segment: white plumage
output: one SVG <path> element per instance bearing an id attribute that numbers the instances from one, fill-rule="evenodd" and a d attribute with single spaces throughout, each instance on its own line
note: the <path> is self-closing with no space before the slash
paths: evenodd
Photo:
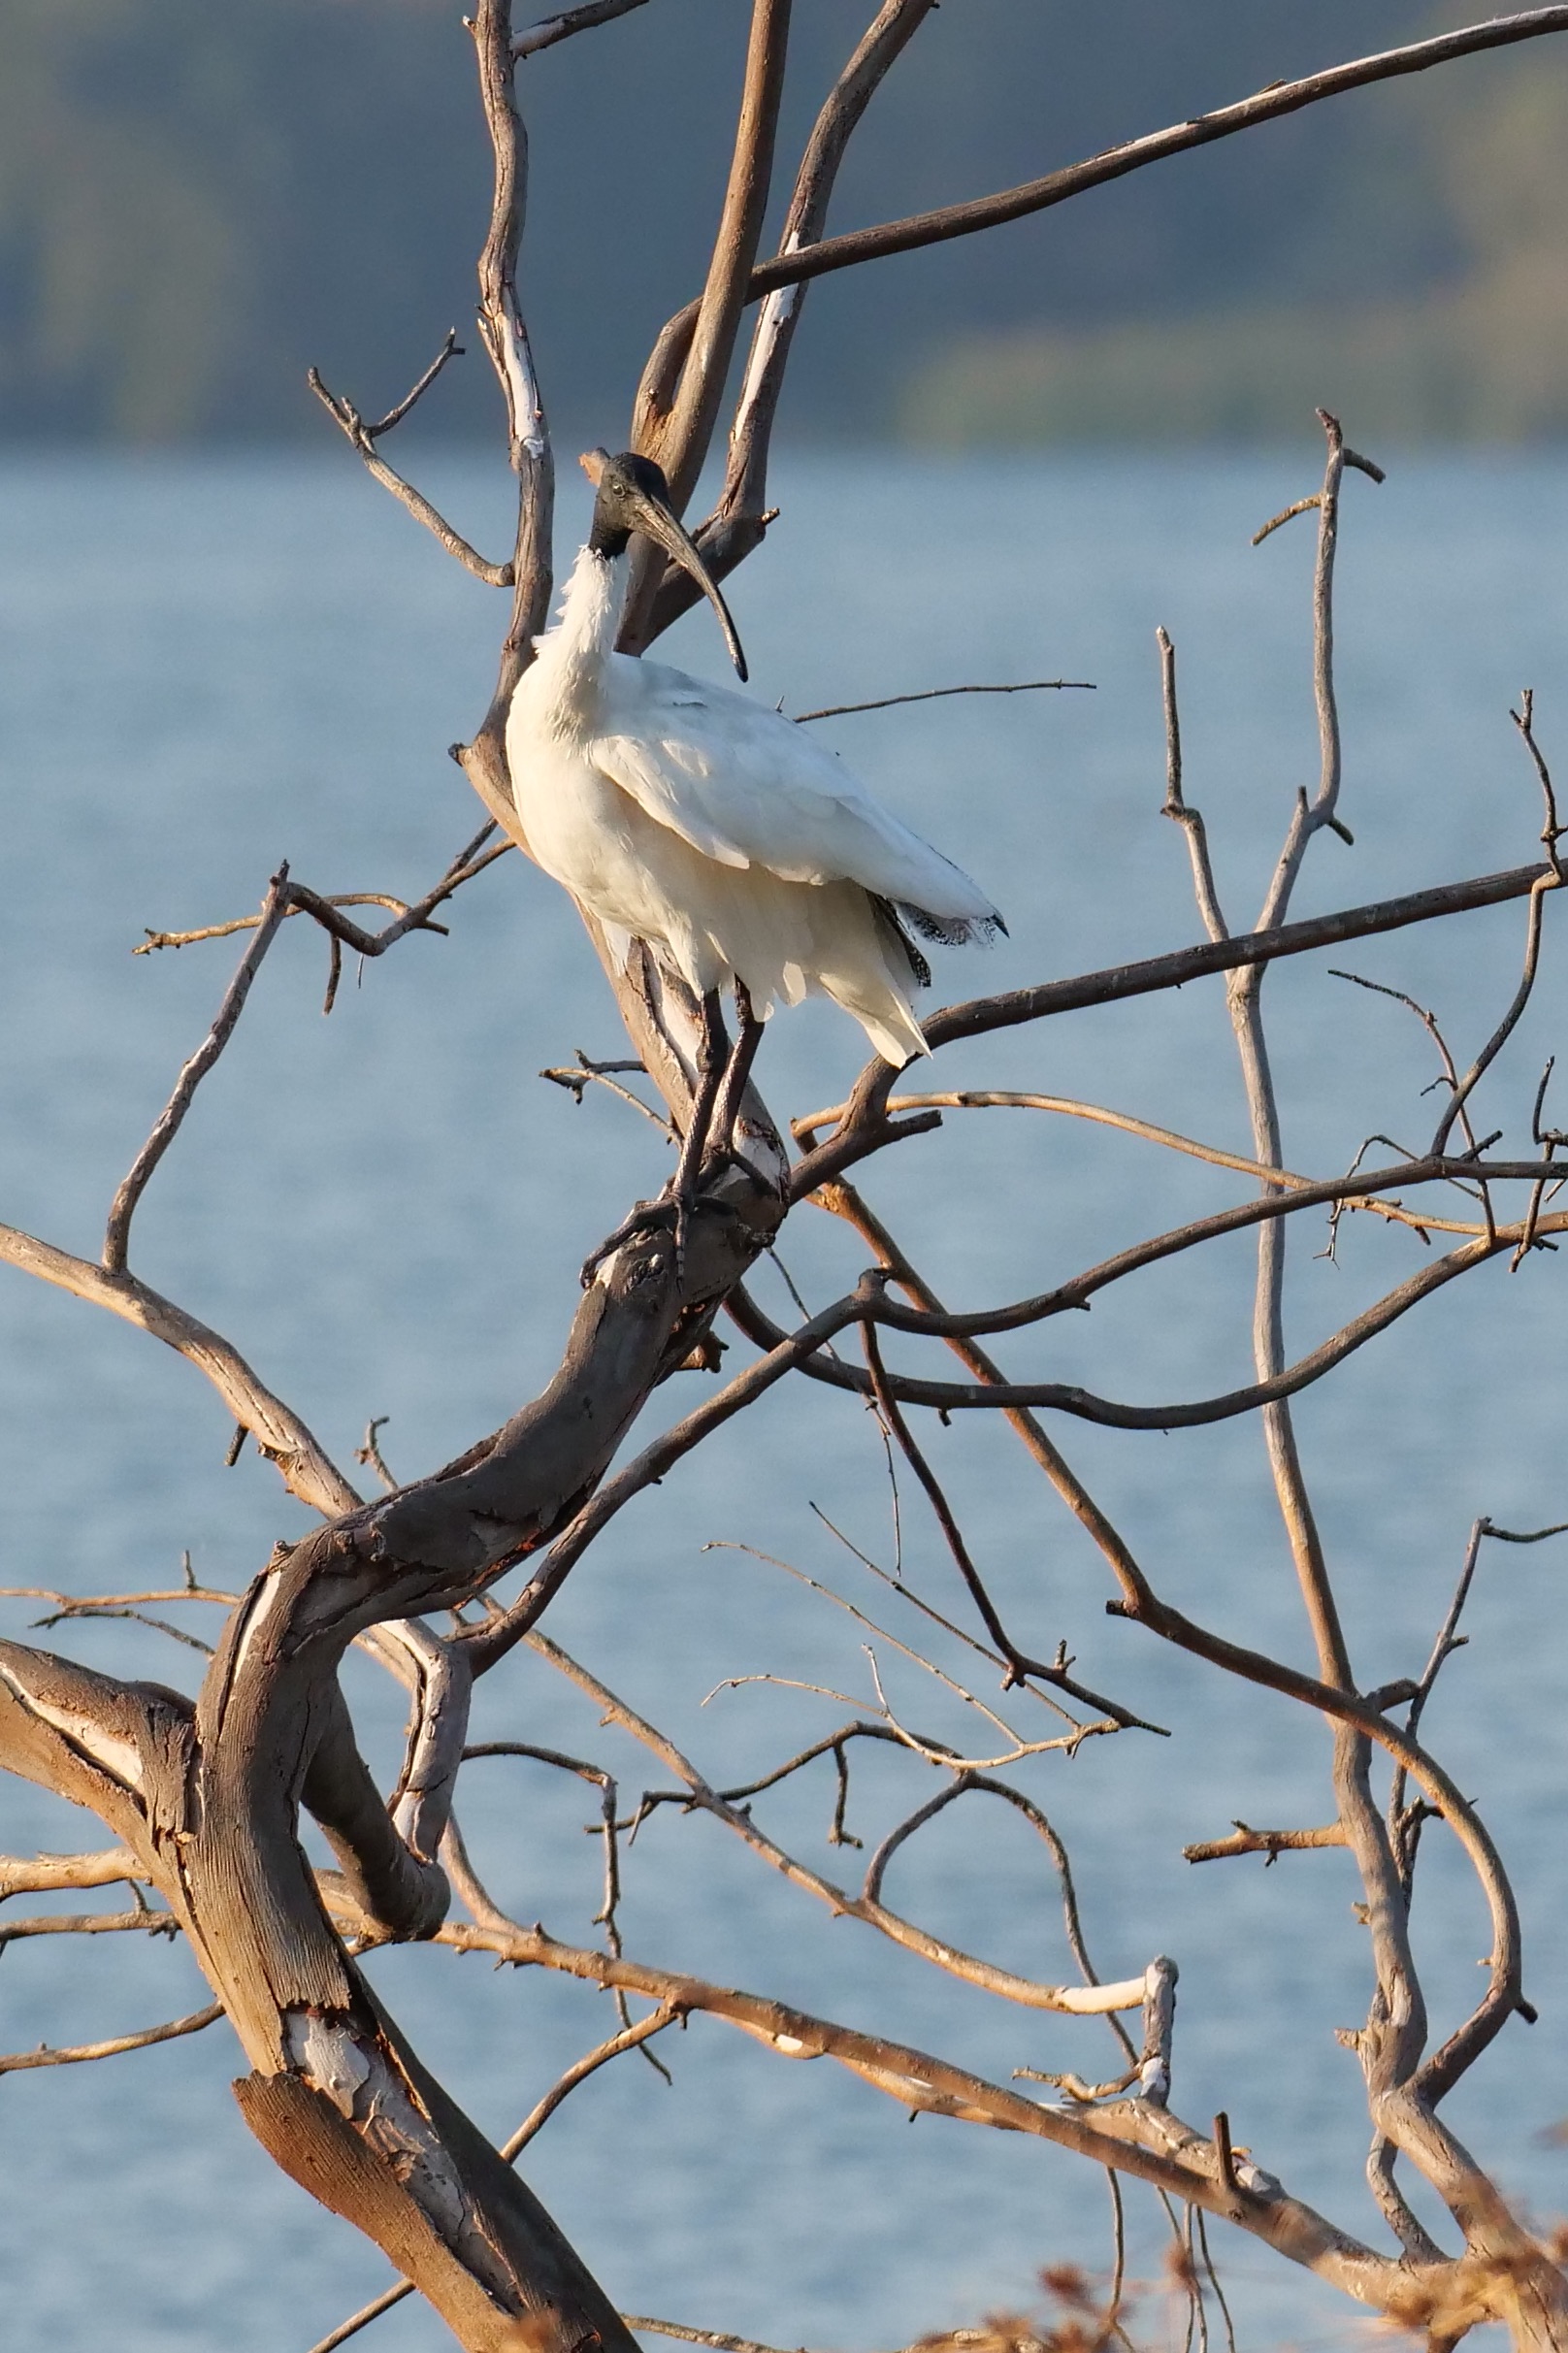
<path id="1" fill-rule="evenodd" d="M 650 531 L 694 574 L 718 608 L 742 676 L 744 670 L 722 599 L 665 502 L 663 478 L 647 461 L 594 454 L 583 462 L 600 487 L 592 539 L 577 557 L 556 626 L 541 637 L 508 711 L 506 749 L 516 805 L 532 855 L 599 919 L 639 937 L 705 1001 L 732 985 L 744 992 L 743 1018 L 820 991 L 858 1019 L 874 1048 L 896 1066 L 928 1050 L 912 1006 L 913 992 L 930 974 L 901 925 L 948 943 L 990 935 L 1001 920 L 982 891 L 889 811 L 800 727 L 742 696 L 613 649 L 626 600 L 629 530 Z"/>

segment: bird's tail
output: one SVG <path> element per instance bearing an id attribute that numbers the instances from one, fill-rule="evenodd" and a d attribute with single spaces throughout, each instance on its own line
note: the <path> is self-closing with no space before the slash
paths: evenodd
<path id="1" fill-rule="evenodd" d="M 872 953 L 833 959 L 834 968 L 822 968 L 819 981 L 826 994 L 859 1021 L 873 1048 L 896 1069 L 931 1052 L 911 1003 L 912 988 L 930 986 L 931 975 L 926 960 L 904 931 L 894 908 L 883 899 L 871 899 L 871 936 L 863 943 Z"/>

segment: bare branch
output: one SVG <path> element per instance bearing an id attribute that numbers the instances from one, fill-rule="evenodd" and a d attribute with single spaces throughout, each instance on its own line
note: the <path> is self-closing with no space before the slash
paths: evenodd
<path id="1" fill-rule="evenodd" d="M 1166 796 L 1161 812 L 1183 828 L 1187 840 L 1199 914 L 1210 941 L 1225 938 L 1228 930 L 1218 899 L 1203 818 L 1184 801 L 1183 770 L 1174 644 L 1162 625 L 1156 632 L 1160 660 L 1163 706 L 1166 736 Z"/>
<path id="2" fill-rule="evenodd" d="M 182 1068 L 174 1093 L 115 1195 L 110 1213 L 102 1255 L 103 1266 L 113 1275 L 124 1273 L 130 1226 L 139 1199 L 157 1165 L 180 1127 L 200 1082 L 217 1061 L 235 1028 L 255 976 L 283 917 L 288 869 L 285 863 L 272 880 L 257 922 L 256 936 L 240 964 L 206 1039 Z"/>
<path id="3" fill-rule="evenodd" d="M 172 1937 L 179 1932 L 179 1923 L 171 1912 L 151 1908 L 139 1901 L 136 1909 L 125 1912 L 97 1914 L 82 1913 L 36 1915 L 20 1919 L 0 1921 L 0 1953 L 9 1944 L 60 1935 L 111 1935 L 126 1933 Z M 145 1870 L 134 1875 L 145 1879 L 148 1877 Z"/>
<path id="4" fill-rule="evenodd" d="M 885 0 L 817 116 L 801 160 L 781 231 L 781 247 L 790 253 L 818 241 L 823 235 L 835 180 L 850 141 L 876 90 L 931 12 L 936 0 Z M 756 326 L 732 431 L 725 490 L 717 519 L 762 513 L 772 426 L 804 297 L 802 286 L 776 289 L 764 303 Z"/>
<path id="5" fill-rule="evenodd" d="M 1140 2006 L 1145 1983 L 1142 1977 L 1105 1985 L 1048 1985 L 1005 1971 L 958 1950 L 866 1896 L 856 1897 L 800 1862 L 768 1837 L 744 1806 L 731 1805 L 668 1738 L 557 1645 L 536 1630 L 527 1637 L 529 1645 L 588 1695 L 606 1719 L 617 1722 L 647 1748 L 684 1784 L 688 1804 L 719 1820 L 789 1882 L 825 1905 L 834 1916 L 853 1916 L 954 1977 L 1030 2010 L 1093 2015 Z"/>
<path id="6" fill-rule="evenodd" d="M 666 2006 L 598 2047 L 569 2069 L 499 2151 L 506 2162 L 513 2161 L 575 2086 L 614 2057 L 643 2044 L 682 2015 L 675 2008 Z M 411 2281 L 402 2279 L 320 2339 L 310 2353 L 332 2353 L 375 2320 L 416 2292 Z M 621 0 L 622 6 L 640 4 L 638 0 Z"/>
<path id="7" fill-rule="evenodd" d="M 519 60 L 538 53 L 579 33 L 611 21 L 645 4 L 645 0 L 582 0 L 582 4 L 539 21 L 514 37 L 511 46 L 513 58 Z"/>
<path id="8" fill-rule="evenodd" d="M 1040 212 L 1165 158 L 1205 146 L 1355 89 L 1428 70 L 1453 60 L 1568 30 L 1568 7 L 1552 6 L 1503 16 L 1272 85 L 1247 98 L 1109 148 L 1093 157 L 1007 190 L 829 239 L 793 253 L 781 252 L 752 271 L 749 300 L 835 271 L 973 234 Z"/>
<path id="9" fill-rule="evenodd" d="M 728 183 L 705 283 L 673 399 L 662 414 L 640 397 L 634 434 L 637 445 L 663 465 L 678 508 L 689 499 L 712 434 L 747 292 L 768 191 L 791 14 L 790 0 L 753 0 L 744 83 Z"/>
<path id="10" fill-rule="evenodd" d="M 623 2315 L 628 2327 L 637 2333 L 654 2334 L 680 2341 L 716 2349 L 716 2353 L 778 2353 L 778 2349 L 754 2340 L 723 2332 L 695 2329 L 685 2325 L 638 2315 Z M 804 2348 L 797 2348 L 794 2353 L 804 2353 Z"/>
<path id="11" fill-rule="evenodd" d="M 684 2016 L 678 2004 L 665 2003 L 651 2014 L 597 2046 L 569 2068 L 502 2146 L 501 2154 L 509 2162 L 515 2159 L 570 2094 L 591 2075 L 616 2057 L 640 2046 Z"/>
<path id="12" fill-rule="evenodd" d="M 0 2075 L 41 2068 L 84 2063 L 149 2046 L 202 2031 L 223 2015 L 222 2005 L 215 2005 L 152 2028 L 92 2043 L 53 2048 L 44 2044 L 34 2051 L 0 2055 Z"/>
<path id="13" fill-rule="evenodd" d="M 1425 2112 L 1451 2088 L 1519 2008 L 1521 1994 L 1519 1926 L 1516 1902 L 1498 1853 L 1479 1815 L 1440 1765 L 1360 1695 L 1316 1679 L 1203 1628 L 1159 1598 L 1140 1574 L 1135 1594 L 1131 1577 L 1123 1577 L 1124 1597 L 1106 1604 L 1107 1613 L 1143 1625 L 1182 1649 L 1240 1678 L 1293 1698 L 1336 1723 L 1353 1728 L 1405 1768 L 1453 1830 L 1476 1872 L 1493 1927 L 1487 1992 L 1463 2025 L 1419 2070 L 1405 2088 L 1400 2120 L 1409 2123 L 1413 2099 Z"/>
<path id="14" fill-rule="evenodd" d="M 512 1741 L 476 1743 L 464 1750 L 464 1761 L 487 1757 L 511 1756 L 527 1758 L 572 1774 L 600 1789 L 602 1829 L 604 1848 L 604 1873 L 603 1905 L 594 1924 L 605 1926 L 607 1942 L 613 1951 L 621 1950 L 617 1913 L 620 1897 L 620 1878 L 617 1818 L 618 1793 L 615 1777 L 597 1765 L 543 1747 Z"/>
<path id="15" fill-rule="evenodd" d="M 64 1855 L 41 1854 L 28 1858 L 0 1856 L 0 1903 L 17 1895 L 71 1889 L 86 1889 L 147 1879 L 146 1869 L 128 1847 L 121 1846 L 94 1852 Z"/>
<path id="16" fill-rule="evenodd" d="M 510 696 L 547 619 L 552 581 L 554 465 L 543 403 L 516 284 L 527 197 L 528 152 L 525 131 L 516 106 L 509 0 L 479 0 L 470 25 L 475 44 L 481 99 L 495 161 L 491 217 L 479 263 L 479 329 L 506 400 L 510 463 L 518 482 L 518 519 L 512 563 L 513 603 L 491 709 L 474 742 L 459 755 L 466 773 L 504 826 L 511 806 L 501 741 Z"/>
<path id="17" fill-rule="evenodd" d="M 573 1065 L 546 1067 L 539 1073 L 540 1077 L 570 1093 L 579 1108 L 589 1085 L 601 1085 L 656 1126 L 668 1139 L 674 1140 L 675 1131 L 670 1122 L 644 1102 L 630 1089 L 621 1085 L 614 1073 L 643 1072 L 643 1064 L 637 1060 L 593 1061 L 578 1047 Z"/>
<path id="18" fill-rule="evenodd" d="M 359 1501 L 353 1488 L 332 1463 L 302 1421 L 264 1386 L 227 1340 L 126 1272 L 114 1274 L 9 1226 L 0 1226 L 0 1258 L 147 1330 L 194 1363 L 210 1379 L 231 1414 L 250 1431 L 259 1451 L 278 1465 L 291 1493 L 327 1515 L 350 1509 Z"/>
<path id="19" fill-rule="evenodd" d="M 462 355 L 452 329 L 435 362 L 402 402 L 375 426 L 368 425 L 352 402 L 329 390 L 313 366 L 308 370 L 307 382 L 339 425 L 373 476 L 413 515 L 467 571 L 489 586 L 511 586 L 514 569 L 510 563 L 493 564 L 479 555 L 423 496 L 386 463 L 375 445 L 377 437 L 399 423 L 452 357 Z"/>
<path id="20" fill-rule="evenodd" d="M 1058 678 L 1003 684 L 969 684 L 899 694 L 839 706 L 829 706 L 796 714 L 796 723 L 800 724 L 953 697 L 972 695 L 1011 695 L 1024 692 L 1075 689 L 1096 691 L 1094 682 L 1071 680 Z"/>
<path id="21" fill-rule="evenodd" d="M 1271 932 L 1254 931 L 1084 975 L 958 1003 L 926 1016 L 922 1026 L 931 1047 L 1094 1005 L 1182 987 L 1200 977 L 1226 972 L 1524 896 L 1554 869 L 1538 864 L 1287 925 Z M 800 1198 L 841 1166 L 845 1150 L 863 1126 L 871 1128 L 897 1074 L 879 1060 L 866 1066 L 850 1098 L 843 1134 L 829 1139 L 801 1161 L 792 1176 L 792 1198 Z"/>
<path id="22" fill-rule="evenodd" d="M 378 1440 L 378 1432 L 381 1427 L 386 1426 L 390 1417 L 380 1416 L 373 1419 L 367 1423 L 364 1441 L 355 1454 L 356 1461 L 373 1470 L 386 1491 L 395 1491 L 399 1483 L 384 1460 Z"/>
<path id="23" fill-rule="evenodd" d="M 343 2322 L 331 2331 L 310 2349 L 310 2353 L 334 2353 L 375 2320 L 404 2301 L 414 2292 L 411 2282 L 405 2279 L 396 2282 Z"/>
<path id="24" fill-rule="evenodd" d="M 660 1478 L 713 1429 L 742 1410 L 861 1314 L 864 1304 L 860 1291 L 832 1305 L 744 1371 L 658 1439 L 615 1477 L 605 1482 L 557 1541 L 518 1599 L 499 1618 L 459 1638 L 472 1648 L 475 1676 L 488 1672 L 530 1630 L 573 1565 L 609 1519 L 637 1494 Z"/>
<path id="25" fill-rule="evenodd" d="M 946 1495 L 912 1435 L 888 1384 L 872 1324 L 865 1323 L 861 1328 L 872 1389 L 884 1419 L 927 1496 L 949 1550 L 991 1638 L 1007 1664 L 1003 1688 L 1031 1677 L 1108 1716 L 1122 1726 L 1154 1729 L 1130 1712 L 1077 1683 L 1060 1663 L 1052 1664 L 1029 1657 L 1014 1644 L 1004 1628 L 971 1556 Z"/>
<path id="26" fill-rule="evenodd" d="M 994 1381 L 961 1384 L 888 1373 L 888 1391 L 900 1402 L 950 1411 L 1047 1408 L 1109 1427 L 1161 1429 L 1201 1426 L 1273 1404 L 1313 1384 L 1435 1291 L 1518 1243 L 1525 1229 L 1521 1223 L 1477 1235 L 1458 1250 L 1428 1263 L 1280 1374 L 1217 1396 L 1150 1407 L 1124 1404 L 1070 1384 Z M 792 1339 L 783 1338 L 747 1293 L 732 1292 L 727 1302 L 740 1327 L 771 1352 L 763 1364 L 772 1368 L 780 1347 L 795 1347 L 800 1370 L 833 1386 L 869 1391 L 869 1379 L 848 1364 L 820 1361 L 822 1342 L 813 1325 Z M 929 1330 L 933 1337 L 965 1338 L 974 1319 L 931 1314 L 915 1322 L 905 1310 L 875 1300 L 841 1318 Z M 1260 1224 L 1303 1202 L 1296 1195 L 1257 1206 L 1250 1222 Z M 1539 1230 L 1557 1229 L 1555 1219 L 1542 1223 Z"/>
<path id="27" fill-rule="evenodd" d="M 1510 717 L 1520 735 L 1535 768 L 1544 801 L 1544 820 L 1540 838 L 1560 880 L 1568 880 L 1557 846 L 1568 829 L 1559 824 L 1555 793 L 1551 772 L 1533 731 L 1533 688 L 1524 688 L 1521 693 L 1521 707 L 1518 712 L 1510 710 Z"/>
<path id="28" fill-rule="evenodd" d="M 1462 1079 L 1455 1088 L 1434 1134 L 1433 1149 L 1443 1151 L 1454 1122 L 1482 1076 L 1494 1061 L 1524 1010 L 1534 987 L 1541 942 L 1543 906 L 1546 895 L 1559 886 L 1556 870 L 1551 868 L 1533 886 L 1530 893 L 1523 969 L 1515 995 L 1503 1017 Z"/>
<path id="29" fill-rule="evenodd" d="M 1183 1846 L 1182 1853 L 1187 1862 L 1195 1863 L 1263 1852 L 1270 1867 L 1280 1852 L 1344 1846 L 1349 1843 L 1342 1825 L 1337 1822 L 1319 1827 L 1293 1830 L 1258 1830 L 1238 1820 L 1232 1835 L 1221 1840 Z"/>
<path id="30" fill-rule="evenodd" d="M 1156 2100 L 1137 2098 L 1092 2109 L 1036 2103 L 930 2055 L 879 2037 L 867 2036 L 763 1998 L 644 1964 L 562 1945 L 543 1932 L 498 1920 L 489 1925 L 451 1924 L 439 1941 L 460 1950 L 483 1950 L 520 1966 L 542 1966 L 720 2017 L 790 2059 L 830 2056 L 912 2112 L 933 2112 L 1034 2135 L 1137 2177 L 1233 2221 L 1379 2309 L 1408 2292 L 1410 2274 L 1400 2264 L 1372 2253 L 1289 2196 L 1248 2157 L 1233 2151 L 1238 2190 L 1228 2191 L 1221 2180 L 1219 2153 L 1209 2141 L 1178 2122 Z"/>
<path id="31" fill-rule="evenodd" d="M 448 866 L 439 882 L 420 899 L 410 904 L 388 894 L 363 893 L 324 896 L 292 881 L 283 890 L 285 919 L 296 914 L 309 914 L 337 941 L 364 957 L 376 959 L 411 931 L 420 931 L 445 935 L 445 927 L 431 920 L 435 908 L 515 846 L 510 840 L 483 849 L 497 826 L 490 820 Z M 259 918 L 246 917 L 180 932 L 147 930 L 144 941 L 131 953 L 142 956 L 165 948 L 176 948 L 254 929 Z M 394 913 L 395 921 L 379 932 L 369 932 L 341 914 L 345 907 L 378 904 Z M 331 1012 L 335 983 L 323 1010 Z"/>

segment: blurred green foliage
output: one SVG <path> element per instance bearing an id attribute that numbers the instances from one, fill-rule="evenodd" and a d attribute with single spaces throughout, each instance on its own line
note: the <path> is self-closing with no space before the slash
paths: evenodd
<path id="1" fill-rule="evenodd" d="M 1288 280 L 1239 301 L 1078 327 L 1037 321 L 954 340 L 915 372 L 898 403 L 899 427 L 914 441 L 958 444 L 1082 440 L 1265 439 L 1291 431 L 1315 405 L 1354 418 L 1356 435 L 1374 445 L 1404 440 L 1523 441 L 1568 435 L 1568 50 L 1548 44 L 1402 85 L 1366 110 L 1367 165 L 1332 195 L 1351 261 L 1346 290 L 1292 291 Z M 1377 235 L 1377 145 L 1427 214 L 1445 260 L 1425 280 L 1370 296 L 1357 287 L 1354 245 Z"/>
<path id="2" fill-rule="evenodd" d="M 1568 290 L 1559 226 L 1568 203 L 1568 44 L 1546 43 L 1352 98 L 1137 176 L 1029 223 L 825 282 L 811 293 L 785 429 L 854 438 L 892 430 L 934 441 L 1269 433 L 1298 425 L 1304 405 L 1343 403 L 1363 434 L 1539 436 L 1568 425 Z M 0 12 L 0 435 L 147 441 L 328 433 L 302 384 L 310 362 L 369 410 L 398 396 L 471 304 L 489 179 L 468 40 L 453 0 L 7 0 Z M 847 164 L 833 218 L 841 227 L 1003 185 L 1276 79 L 1455 19 L 1421 0 L 944 0 L 876 100 Z M 699 283 L 722 185 L 747 17 L 744 0 L 653 0 L 626 19 L 532 60 L 522 78 L 534 160 L 524 290 L 551 410 L 568 429 L 617 437 L 651 336 Z M 868 0 L 800 0 L 783 154 L 791 153 L 869 9 Z M 494 426 L 495 391 L 474 359 L 445 379 L 415 430 L 469 435 Z"/>

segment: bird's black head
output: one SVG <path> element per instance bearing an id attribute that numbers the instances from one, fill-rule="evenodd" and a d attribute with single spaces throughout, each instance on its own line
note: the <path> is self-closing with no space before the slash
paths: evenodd
<path id="1" fill-rule="evenodd" d="M 611 559 L 624 553 L 633 531 L 641 527 L 639 510 L 651 504 L 670 515 L 672 511 L 668 481 L 663 470 L 653 460 L 630 450 L 613 457 L 598 450 L 585 454 L 582 464 L 598 486 L 589 542 L 596 553 Z M 589 459 L 600 461 L 597 474 Z"/>
<path id="2" fill-rule="evenodd" d="M 597 447 L 579 460 L 597 492 L 588 547 L 605 561 L 622 557 L 635 531 L 651 539 L 692 577 L 715 609 L 737 675 L 745 681 L 748 670 L 729 609 L 702 555 L 674 513 L 666 474 L 655 462 L 633 451 L 614 456 Z"/>

